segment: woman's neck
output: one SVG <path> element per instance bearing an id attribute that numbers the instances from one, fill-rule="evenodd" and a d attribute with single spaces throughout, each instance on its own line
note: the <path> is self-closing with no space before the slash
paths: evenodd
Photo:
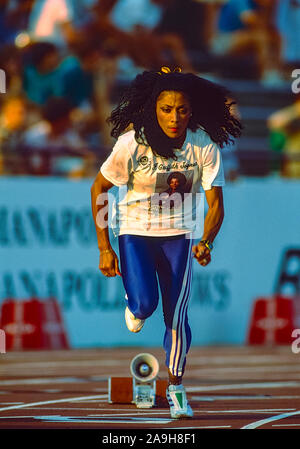
<path id="1" fill-rule="evenodd" d="M 184 143 L 186 138 L 187 130 L 185 130 L 185 133 L 184 131 L 183 135 L 178 138 L 174 139 L 174 140 L 176 143 L 176 148 L 181 149 Z"/>

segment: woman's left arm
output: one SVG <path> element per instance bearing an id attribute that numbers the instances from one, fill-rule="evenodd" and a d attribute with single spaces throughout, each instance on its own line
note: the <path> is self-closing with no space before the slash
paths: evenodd
<path id="1" fill-rule="evenodd" d="M 213 186 L 210 190 L 206 190 L 205 194 L 208 206 L 208 210 L 205 217 L 204 226 L 204 230 L 203 235 L 201 241 L 197 244 L 193 246 L 193 250 L 194 256 L 201 266 L 205 266 L 210 263 L 211 259 L 211 250 L 209 249 L 209 245 L 212 244 L 220 229 L 224 218 L 224 213 L 223 194 L 222 187 Z"/>

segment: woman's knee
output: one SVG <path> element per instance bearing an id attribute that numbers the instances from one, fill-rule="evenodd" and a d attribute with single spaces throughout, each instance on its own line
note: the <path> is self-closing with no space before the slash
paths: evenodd
<path id="1" fill-rule="evenodd" d="M 131 301 L 130 298 L 128 299 L 129 307 L 131 311 L 135 316 L 136 317 L 140 319 L 147 319 L 153 314 L 157 307 L 158 303 L 158 297 L 154 296 L 147 298 L 144 296 L 140 298 L 135 298 L 134 301 Z"/>

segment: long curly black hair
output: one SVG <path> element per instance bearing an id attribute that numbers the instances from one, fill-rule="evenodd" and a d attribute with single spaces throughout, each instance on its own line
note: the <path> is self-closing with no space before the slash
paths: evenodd
<path id="1" fill-rule="evenodd" d="M 114 125 L 110 135 L 117 138 L 131 125 L 135 131 L 135 138 L 138 143 L 149 145 L 154 153 L 163 157 L 176 159 L 174 151 L 178 146 L 178 139 L 168 137 L 162 130 L 158 123 L 156 113 L 156 102 L 159 95 L 162 91 L 179 91 L 184 93 L 189 99 L 192 109 L 192 114 L 187 127 L 194 132 L 201 127 L 221 148 L 241 135 L 242 126 L 239 120 L 231 111 L 231 106 L 235 104 L 229 91 L 222 86 L 190 73 L 154 71 L 145 71 L 141 74 L 137 75 L 131 84 L 124 92 L 119 104 L 112 112 L 107 121 Z"/>

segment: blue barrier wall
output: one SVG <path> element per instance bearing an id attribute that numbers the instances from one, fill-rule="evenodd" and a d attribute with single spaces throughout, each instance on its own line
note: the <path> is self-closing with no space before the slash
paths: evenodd
<path id="1" fill-rule="evenodd" d="M 132 334 L 127 330 L 124 320 L 124 293 L 121 278 L 104 278 L 98 269 L 98 252 L 94 227 L 90 210 L 90 188 L 92 180 L 74 181 L 61 178 L 0 178 L 0 304 L 7 297 L 21 299 L 37 296 L 45 300 L 54 295 L 60 304 L 71 346 L 75 348 L 120 345 L 154 346 L 162 344 L 164 330 L 161 305 L 146 323 L 141 334 Z M 215 242 L 212 263 L 205 269 L 194 262 L 194 280 L 189 314 L 194 344 L 242 344 L 246 340 L 253 302 L 257 296 L 268 296 L 272 294 L 282 253 L 287 247 L 300 247 L 300 182 L 275 178 L 252 178 L 239 180 L 224 187 L 225 219 L 221 231 Z M 112 236 L 113 247 L 117 248 L 116 239 Z"/>

